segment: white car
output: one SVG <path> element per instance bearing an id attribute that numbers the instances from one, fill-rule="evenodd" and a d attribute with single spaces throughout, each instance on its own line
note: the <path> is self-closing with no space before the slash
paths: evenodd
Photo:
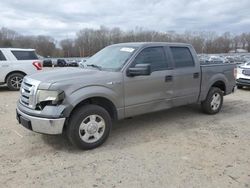
<path id="1" fill-rule="evenodd" d="M 248 63 L 243 64 L 239 66 L 238 65 L 237 71 L 237 75 L 236 84 L 239 89 L 241 89 L 245 86 L 250 86 L 250 62 L 246 62 Z"/>
<path id="2" fill-rule="evenodd" d="M 81 59 L 81 60 L 77 62 L 79 67 L 84 68 L 86 67 L 86 63 L 87 59 Z"/>
<path id="3" fill-rule="evenodd" d="M 19 90 L 24 76 L 32 74 L 37 72 L 38 71 L 42 70 L 42 64 L 41 62 L 38 58 L 36 54 L 34 49 L 29 49 L 7 48 L 0 48 L 0 84 L 7 84 L 8 88 L 11 90 Z"/>
<path id="4" fill-rule="evenodd" d="M 224 63 L 227 61 L 223 58 L 218 56 L 212 56 L 207 60 L 211 63 Z"/>

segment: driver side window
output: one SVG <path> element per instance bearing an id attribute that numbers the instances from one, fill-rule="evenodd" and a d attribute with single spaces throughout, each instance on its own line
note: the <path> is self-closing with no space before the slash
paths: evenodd
<path id="1" fill-rule="evenodd" d="M 138 64 L 150 64 L 151 68 L 151 72 L 152 71 L 166 70 L 167 68 L 167 63 L 164 50 L 163 47 L 150 47 L 143 49 L 137 56 L 134 61 L 133 66 L 134 67 Z"/>

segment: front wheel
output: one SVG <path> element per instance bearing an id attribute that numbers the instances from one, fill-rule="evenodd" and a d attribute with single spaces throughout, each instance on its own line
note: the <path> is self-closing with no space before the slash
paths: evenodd
<path id="1" fill-rule="evenodd" d="M 215 114 L 219 112 L 220 111 L 223 104 L 223 94 L 222 90 L 216 87 L 212 87 L 209 91 L 207 96 L 205 100 L 205 101 L 202 102 L 201 105 L 203 111 L 208 114 Z"/>
<path id="2" fill-rule="evenodd" d="M 67 129 L 67 135 L 72 144 L 78 147 L 78 148 L 86 150 L 87 149 L 92 149 L 97 147 L 104 143 L 108 137 L 112 126 L 112 121 L 110 116 L 108 112 L 103 108 L 101 106 L 95 105 L 89 104 L 91 105 L 86 105 L 75 110 L 71 116 L 69 122 Z"/>

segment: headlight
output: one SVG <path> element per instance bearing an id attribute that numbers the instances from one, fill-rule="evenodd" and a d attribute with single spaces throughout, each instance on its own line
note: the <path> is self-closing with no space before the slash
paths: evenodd
<path id="1" fill-rule="evenodd" d="M 38 90 L 37 93 L 36 102 L 38 106 L 39 104 L 39 108 L 43 108 L 45 106 L 49 104 L 50 105 L 56 105 L 60 103 L 64 98 L 64 92 L 62 91 L 56 91 L 42 90 Z"/>

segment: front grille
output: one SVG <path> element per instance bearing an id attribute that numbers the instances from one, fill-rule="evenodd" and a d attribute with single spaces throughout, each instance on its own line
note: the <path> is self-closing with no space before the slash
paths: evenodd
<path id="1" fill-rule="evenodd" d="M 21 99 L 22 103 L 28 106 L 29 106 L 29 104 L 30 94 L 32 89 L 32 85 L 27 83 L 27 82 L 24 81 L 22 84 L 21 89 Z"/>
<path id="2" fill-rule="evenodd" d="M 243 71 L 242 69 L 242 74 L 247 75 L 245 76 L 250 76 L 250 69 L 244 69 Z"/>
<path id="3" fill-rule="evenodd" d="M 21 95 L 20 102 L 24 105 L 26 106 L 34 109 L 36 104 L 36 100 L 35 102 L 36 97 L 36 93 L 38 86 L 40 83 L 39 81 L 35 80 L 25 77 L 22 83 L 21 88 Z"/>

